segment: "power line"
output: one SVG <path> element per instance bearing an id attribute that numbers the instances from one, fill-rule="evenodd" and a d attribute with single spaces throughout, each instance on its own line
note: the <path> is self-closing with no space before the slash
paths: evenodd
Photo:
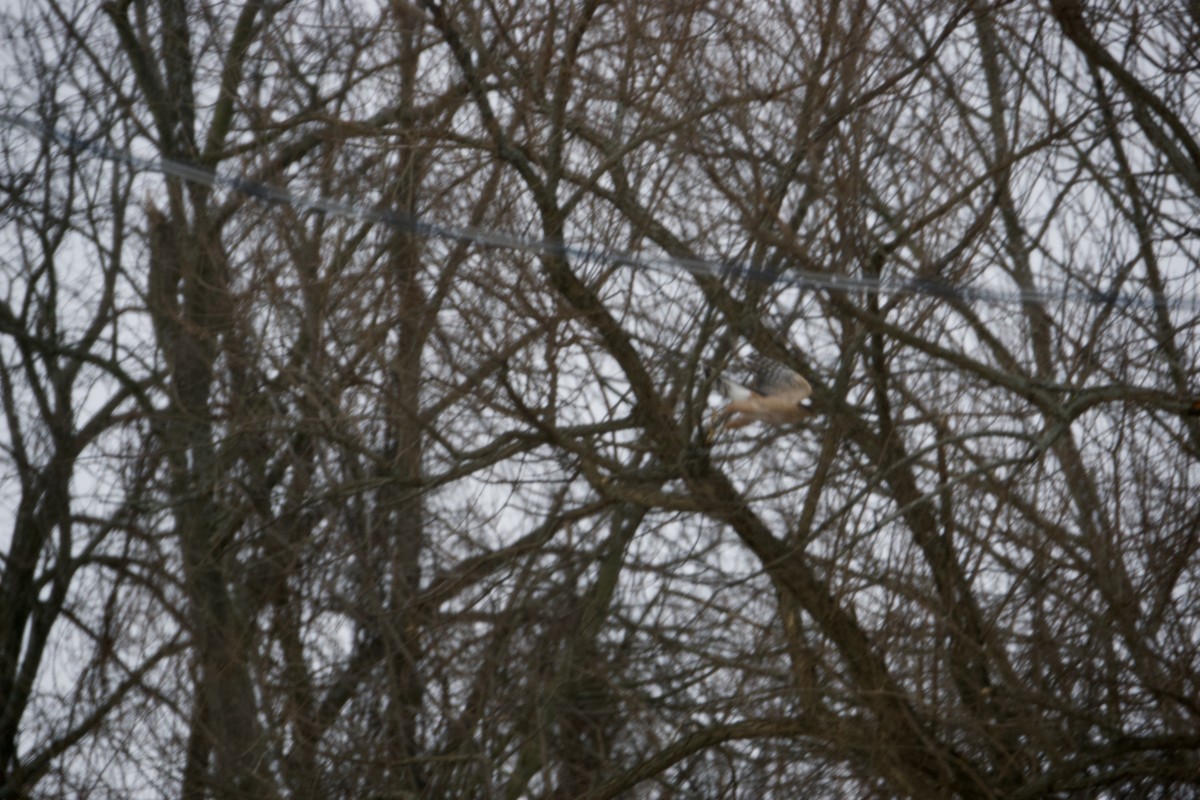
<path id="1" fill-rule="evenodd" d="M 1123 292 L 1071 288 L 1003 290 L 950 284 L 936 279 L 920 278 L 896 281 L 793 269 L 778 273 L 734 263 L 672 256 L 648 256 L 528 237 L 483 228 L 436 223 L 394 210 L 343 202 L 319 196 L 307 196 L 238 175 L 227 175 L 190 163 L 169 158 L 147 159 L 96 140 L 85 140 L 48 125 L 14 114 L 0 112 L 0 122 L 58 142 L 70 151 L 87 153 L 143 171 L 157 173 L 194 183 L 237 192 L 262 201 L 382 225 L 426 237 L 541 254 L 562 255 L 579 260 L 656 271 L 680 271 L 712 277 L 738 277 L 800 288 L 848 293 L 945 297 L 998 305 L 1018 305 L 1028 303 L 1059 303 L 1109 305 L 1124 308 L 1164 308 L 1200 311 L 1200 295 L 1185 295 L 1171 299 Z"/>

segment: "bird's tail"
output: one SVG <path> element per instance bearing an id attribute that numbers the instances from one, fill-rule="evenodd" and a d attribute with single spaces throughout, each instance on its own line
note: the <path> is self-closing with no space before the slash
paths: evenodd
<path id="1" fill-rule="evenodd" d="M 707 365 L 704 368 L 705 383 L 712 383 L 715 389 L 723 396 L 730 400 L 738 400 L 747 399 L 752 396 L 752 392 L 746 387 L 718 373 L 714 367 Z"/>

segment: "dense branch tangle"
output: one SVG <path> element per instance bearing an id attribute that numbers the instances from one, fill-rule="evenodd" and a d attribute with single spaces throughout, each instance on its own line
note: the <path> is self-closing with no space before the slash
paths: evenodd
<path id="1" fill-rule="evenodd" d="M 0 795 L 539 797 L 880 795 L 990 797 L 1079 793 L 1167 794 L 1196 789 L 1197 696 L 1197 419 L 1177 414 L 1197 388 L 1195 309 L 1171 304 L 1071 303 L 1070 297 L 1197 296 L 1195 146 L 1184 125 L 1195 90 L 1194 17 L 1165 9 L 1155 25 L 1062 2 L 1045 9 L 979 4 L 489 3 L 391 2 L 381 12 L 347 4 L 116 2 L 97 9 L 45 0 L 8 24 L 31 100 L 16 112 L 80 147 L 6 128 L 0 345 L 6 487 L 0 615 Z M 817 417 L 796 428 L 749 427 L 708 444 L 705 370 L 755 353 L 789 364 L 813 384 Z M 227 193 L 220 182 L 132 174 L 138 162 L 100 156 L 146 152 L 279 190 Z M 745 266 L 739 273 L 635 271 L 588 251 Z M 398 223 L 439 219 L 540 245 L 509 248 Z M 1006 308 L 936 286 L 994 286 L 1023 300 Z M 839 291 L 807 288 L 801 275 L 840 275 Z M 927 287 L 894 295 L 844 290 L 851 285 Z M 329 198 L 325 206 L 289 205 L 289 197 Z M 1032 289 L 1065 286 L 1063 302 Z"/>

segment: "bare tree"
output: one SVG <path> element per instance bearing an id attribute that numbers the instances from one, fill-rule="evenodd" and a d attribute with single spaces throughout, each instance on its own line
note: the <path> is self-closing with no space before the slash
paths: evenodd
<path id="1" fill-rule="evenodd" d="M 1179 793 L 1197 788 L 1196 469 L 1200 423 L 1186 413 L 1197 394 L 1195 230 L 1200 150 L 1188 128 L 1197 19 L 1189 13 L 939 2 L 681 3 L 238 3 L 120 0 L 97 7 L 43 0 L 8 17 L 6 36 L 24 55 L 13 78 L 33 88 L 5 108 L 4 278 L 0 309 L 7 536 L 0 576 L 0 746 L 4 796 L 76 794 L 205 797 L 578 797 L 848 794 L 970 797 Z M 798 427 L 709 431 L 710 377 L 754 352 L 797 370 L 813 385 L 817 416 Z"/>

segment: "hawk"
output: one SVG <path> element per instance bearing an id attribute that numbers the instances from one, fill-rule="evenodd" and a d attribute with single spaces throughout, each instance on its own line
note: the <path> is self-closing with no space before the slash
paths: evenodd
<path id="1" fill-rule="evenodd" d="M 750 362 L 751 372 L 746 386 L 723 375 L 717 376 L 717 388 L 730 401 L 714 414 L 714 434 L 716 429 L 737 429 L 758 421 L 777 426 L 803 421 L 813 415 L 814 411 L 809 401 L 812 391 L 810 384 L 798 373 L 782 364 L 758 356 Z"/>

